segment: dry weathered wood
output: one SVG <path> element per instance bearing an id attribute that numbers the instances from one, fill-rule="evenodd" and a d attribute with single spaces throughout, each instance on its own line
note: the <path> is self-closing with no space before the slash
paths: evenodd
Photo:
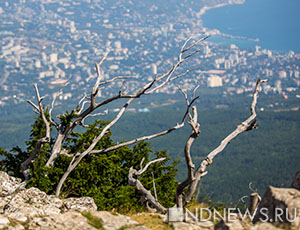
<path id="1" fill-rule="evenodd" d="M 50 124 L 45 115 L 44 110 L 42 103 L 43 98 L 41 98 L 39 92 L 37 84 L 34 84 L 34 86 L 38 103 L 38 106 L 37 106 L 33 103 L 30 101 L 28 101 L 39 113 L 45 125 L 46 130 L 45 132 L 45 136 L 37 141 L 37 142 L 34 149 L 30 154 L 29 158 L 24 161 L 21 165 L 21 169 L 25 178 L 26 181 L 30 178 L 29 165 L 33 162 L 37 155 L 40 151 L 44 143 L 49 143 L 51 138 L 50 135 Z"/>
<path id="2" fill-rule="evenodd" d="M 158 76 L 154 79 L 146 84 L 135 93 L 131 94 L 127 94 L 122 92 L 122 86 L 117 95 L 113 96 L 98 103 L 96 103 L 96 98 L 99 90 L 99 86 L 102 86 L 120 79 L 133 78 L 131 77 L 116 77 L 112 79 L 101 82 L 103 75 L 101 69 L 101 65 L 105 60 L 109 52 L 105 53 L 104 57 L 102 58 L 100 62 L 95 64 L 97 75 L 97 79 L 91 91 L 89 101 L 85 101 L 86 97 L 84 97 L 82 105 L 79 111 L 73 110 L 78 116 L 75 120 L 70 122 L 67 129 L 63 130 L 61 126 L 57 127 L 58 134 L 51 152 L 51 155 L 46 164 L 47 168 L 48 167 L 52 166 L 55 160 L 58 156 L 61 150 L 61 147 L 63 143 L 76 127 L 79 124 L 83 124 L 83 120 L 90 114 L 95 110 L 116 100 L 120 99 L 125 98 L 129 99 L 127 107 L 134 99 L 141 97 L 143 95 L 148 95 L 153 93 L 166 84 L 171 81 L 179 77 L 179 76 L 172 78 L 172 75 L 183 62 L 194 55 L 200 51 L 200 49 L 198 49 L 191 54 L 190 54 L 182 58 L 182 54 L 188 51 L 196 45 L 201 41 L 206 39 L 206 37 L 195 42 L 189 47 L 185 49 L 187 42 L 182 46 L 181 51 L 179 55 L 178 61 L 165 73 L 160 76 Z M 83 109 L 88 102 L 89 108 Z M 182 74 L 183 77 L 186 74 Z"/>
<path id="3" fill-rule="evenodd" d="M 82 112 L 76 120 L 70 124 L 69 128 L 62 134 L 62 141 L 57 143 L 60 145 L 57 149 L 54 155 L 50 157 L 47 163 L 47 166 L 51 166 L 61 150 L 61 146 L 64 140 L 76 126 L 79 122 L 80 123 L 96 109 L 113 101 L 122 98 L 128 98 L 128 101 L 125 103 L 116 116 L 102 131 L 99 136 L 95 138 L 93 142 L 84 152 L 80 153 L 75 153 L 73 159 L 68 168 L 59 182 L 56 189 L 56 193 L 57 197 L 60 194 L 62 186 L 64 182 L 68 176 L 75 168 L 86 155 L 94 153 L 101 153 L 110 151 L 114 150 L 123 146 L 133 144 L 145 140 L 149 140 L 160 136 L 165 135 L 184 126 L 184 118 L 181 124 L 177 124 L 177 125 L 169 129 L 152 135 L 136 138 L 130 141 L 125 142 L 105 149 L 99 150 L 93 150 L 96 145 L 111 127 L 114 126 L 123 115 L 125 111 L 132 102 L 143 95 L 147 95 L 151 94 L 160 88 L 164 85 L 171 80 L 172 75 L 182 62 L 200 51 L 198 48 L 198 52 L 193 52 L 194 54 L 182 58 L 182 50 L 180 54 L 178 62 L 164 74 L 158 76 L 154 79 L 147 83 L 133 94 L 126 94 L 122 93 L 122 87 L 117 95 L 98 103 L 94 102 L 96 97 L 99 89 L 99 85 L 101 85 L 102 74 L 100 68 L 101 65 L 107 56 L 105 54 L 104 58 L 99 62 L 101 63 L 96 64 L 96 69 L 98 76 L 97 80 L 92 90 L 90 98 L 90 106 L 86 110 Z M 189 50 L 190 48 L 183 51 L 185 52 Z M 198 44 L 199 40 L 195 42 Z M 156 87 L 155 84 L 159 84 Z M 120 78 L 115 78 L 116 80 Z"/>
<path id="4" fill-rule="evenodd" d="M 191 57 L 200 52 L 200 48 L 195 48 L 199 43 L 208 37 L 205 37 L 193 42 L 186 48 L 191 39 L 188 39 L 181 48 L 178 59 L 171 68 L 161 75 L 157 75 L 154 79 L 146 83 L 140 88 L 134 92 L 129 93 L 124 90 L 124 81 L 119 91 L 112 97 L 97 101 L 99 93 L 98 93 L 104 85 L 120 80 L 125 80 L 133 77 L 125 77 L 119 76 L 108 80 L 104 80 L 101 66 L 106 59 L 109 52 L 106 52 L 100 62 L 95 64 L 97 76 L 96 80 L 89 94 L 85 94 L 79 101 L 72 113 L 74 117 L 69 124 L 57 123 L 52 119 L 51 114 L 54 108 L 56 99 L 62 92 L 62 90 L 55 94 L 49 111 L 49 122 L 45 117 L 43 110 L 42 99 L 40 96 L 36 86 L 37 97 L 39 104 L 38 106 L 33 103 L 34 102 L 28 101 L 42 117 L 47 129 L 45 138 L 40 140 L 31 158 L 23 164 L 24 171 L 26 170 L 38 152 L 45 140 L 50 141 L 50 126 L 54 126 L 57 131 L 57 136 L 53 139 L 54 143 L 51 150 L 50 156 L 46 164 L 47 167 L 52 167 L 59 154 L 65 153 L 62 147 L 64 143 L 68 138 L 75 128 L 79 125 L 85 126 L 84 122 L 87 117 L 92 116 L 101 115 L 104 113 L 99 109 L 102 107 L 117 100 L 123 99 L 127 99 L 127 101 L 120 109 L 116 116 L 105 126 L 101 132 L 83 152 L 71 152 L 66 154 L 73 156 L 72 160 L 69 165 L 66 171 L 58 183 L 56 190 L 56 195 L 59 195 L 64 182 L 70 173 L 81 161 L 86 155 L 93 154 L 98 154 L 114 150 L 123 146 L 133 144 L 145 140 L 149 140 L 167 134 L 184 126 L 184 122 L 188 113 L 184 117 L 180 123 L 164 131 L 147 136 L 135 138 L 135 139 L 100 150 L 93 150 L 97 144 L 104 136 L 119 120 L 123 115 L 130 104 L 136 99 L 144 95 L 149 95 L 155 92 L 169 82 L 185 75 L 195 68 L 191 68 L 183 73 L 173 76 L 180 65 Z M 188 112 L 193 103 L 192 101 L 188 106 L 187 110 Z"/>
<path id="5" fill-rule="evenodd" d="M 151 135 L 138 138 L 122 143 L 103 149 L 99 150 L 93 150 L 94 147 L 105 134 L 117 121 L 122 115 L 122 114 L 125 110 L 124 106 L 120 111 L 117 117 L 108 125 L 104 128 L 100 134 L 93 142 L 85 152 L 79 153 L 79 152 L 74 155 L 73 159 L 69 165 L 67 170 L 62 177 L 59 182 L 56 189 L 56 195 L 59 196 L 61 189 L 62 186 L 65 180 L 68 176 L 77 166 L 84 157 L 89 154 L 96 154 L 108 152 L 122 147 L 146 140 L 149 140 L 169 133 L 182 127 L 183 127 L 184 123 L 178 124 L 175 126 L 167 130 Z"/>
<path id="6" fill-rule="evenodd" d="M 265 80 L 258 79 L 256 85 L 255 89 L 253 94 L 252 101 L 250 108 L 251 114 L 248 119 L 247 119 L 239 125 L 237 127 L 234 131 L 230 133 L 227 137 L 222 140 L 218 147 L 211 151 L 198 167 L 194 174 L 191 171 L 188 175 L 188 178 L 181 184 L 177 190 L 179 190 L 178 195 L 182 195 L 181 191 L 183 186 L 188 187 L 186 194 L 185 193 L 184 198 L 178 199 L 177 204 L 178 207 L 182 207 L 191 202 L 193 196 L 196 190 L 198 184 L 201 178 L 207 174 L 207 166 L 211 164 L 214 158 L 215 157 L 224 150 L 225 147 L 235 138 L 239 135 L 245 132 L 256 128 L 256 113 L 255 109 L 257 102 L 259 88 L 262 82 L 263 83 L 267 81 Z M 186 160 L 189 161 L 189 159 Z M 187 144 L 188 146 L 188 141 Z"/>
<path id="7" fill-rule="evenodd" d="M 128 176 L 128 181 L 129 185 L 136 187 L 137 190 L 141 192 L 142 192 L 144 200 L 147 202 L 147 201 L 151 203 L 155 209 L 163 213 L 167 213 L 167 209 L 161 205 L 157 199 L 153 196 L 149 190 L 145 189 L 141 182 L 137 179 L 133 177 L 137 177 L 143 174 L 151 164 L 165 160 L 167 158 L 159 158 L 148 162 L 143 168 L 142 166 L 140 170 L 137 170 L 132 167 L 130 168 Z"/>
<path id="8" fill-rule="evenodd" d="M 191 102 L 189 102 L 187 95 L 179 86 L 179 90 L 181 91 L 185 98 L 186 102 L 188 108 L 184 116 L 184 120 L 188 115 L 189 119 L 189 125 L 191 126 L 192 130 L 192 131 L 185 145 L 184 152 L 186 162 L 187 170 L 187 178 L 181 183 L 177 186 L 176 193 L 176 201 L 177 207 L 182 208 L 184 205 L 183 194 L 184 190 L 195 178 L 195 171 L 194 173 L 195 166 L 193 163 L 190 150 L 193 143 L 200 133 L 200 125 L 198 121 L 197 107 L 195 106 L 192 107 L 192 113 L 193 115 L 190 114 L 190 110 L 191 106 L 195 100 L 196 100 L 200 97 L 195 97 L 196 91 L 199 87 L 198 85 L 197 85 L 194 90 L 193 94 L 193 98 Z"/>
<path id="9" fill-rule="evenodd" d="M 250 195 L 249 206 L 249 210 L 251 215 L 255 213 L 253 212 L 255 212 L 257 207 L 258 207 L 258 205 L 261 200 L 261 198 L 259 194 L 255 192 L 256 193 L 251 193 Z"/>

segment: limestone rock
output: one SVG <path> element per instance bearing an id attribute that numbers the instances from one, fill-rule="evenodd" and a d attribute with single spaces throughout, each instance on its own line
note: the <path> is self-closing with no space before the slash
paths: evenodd
<path id="1" fill-rule="evenodd" d="M 282 223 L 280 222 L 286 223 L 291 226 L 292 229 L 300 229 L 300 191 L 293 188 L 277 188 L 269 186 L 262 199 L 259 205 L 255 217 L 254 215 L 253 223 L 262 222 L 275 222 Z"/>
<path id="2" fill-rule="evenodd" d="M 92 215 L 96 217 L 101 219 L 104 227 L 107 230 L 116 230 L 123 227 L 132 225 L 136 225 L 139 223 L 137 222 L 132 220 L 127 216 L 122 215 L 120 214 L 116 214 L 114 215 L 106 211 L 100 211 L 96 212 L 91 212 Z"/>
<path id="3" fill-rule="evenodd" d="M 8 175 L 7 173 L 0 171 L 0 197 L 4 197 L 9 195 L 13 193 L 14 193 L 15 190 L 20 187 L 21 183 L 21 179 L 20 178 L 16 178 Z"/>
<path id="4" fill-rule="evenodd" d="M 246 230 L 250 229 L 251 225 L 252 224 L 245 222 L 247 221 L 235 220 L 234 221 L 228 222 L 221 221 L 215 225 L 214 229 L 217 230 Z"/>
<path id="5" fill-rule="evenodd" d="M 214 225 L 213 222 L 209 221 L 203 221 L 199 222 L 194 223 L 198 226 L 202 227 L 204 229 L 212 229 Z"/>
<path id="6" fill-rule="evenodd" d="M 69 230 L 83 230 L 81 229 L 90 230 L 96 230 L 96 228 L 92 226 L 88 223 L 88 219 L 83 216 L 78 212 L 72 211 L 70 211 L 65 213 L 41 217 L 34 217 L 28 224 L 28 229 L 31 230 L 50 230 L 54 229 Z"/>
<path id="7" fill-rule="evenodd" d="M 131 226 L 127 228 L 124 229 L 129 230 L 152 230 L 148 228 L 149 227 L 143 226 Z"/>
<path id="8" fill-rule="evenodd" d="M 216 224 L 214 229 L 217 230 L 279 230 L 282 228 L 278 228 L 273 225 L 269 223 L 259 223 L 255 225 L 252 225 L 251 223 L 239 221 L 234 221 L 230 223 L 225 223 L 222 221 L 217 224 Z"/>
<path id="9" fill-rule="evenodd" d="M 89 197 L 82 197 L 78 198 L 68 198 L 63 200 L 63 211 L 66 210 L 72 210 L 81 212 L 86 211 L 96 211 L 97 209 L 97 207 L 95 203 L 93 198 Z"/>
<path id="10" fill-rule="evenodd" d="M 25 230 L 25 227 L 22 225 L 18 223 L 16 224 L 15 224 L 12 226 L 8 226 L 7 229 L 4 230 Z"/>
<path id="11" fill-rule="evenodd" d="M 0 229 L 11 230 L 37 229 L 44 230 L 60 229 L 61 230 L 93 230 L 97 229 L 94 222 L 92 217 L 98 218 L 101 222 L 106 230 L 113 230 L 126 227 L 126 229 L 139 230 L 151 230 L 144 226 L 140 226 L 137 222 L 132 220 L 126 216 L 118 214 L 114 215 L 108 212 L 97 212 L 97 207 L 93 199 L 89 197 L 73 198 L 69 198 L 62 200 L 52 195 L 48 195 L 44 192 L 34 187 L 26 189 L 20 179 L 12 177 L 3 172 L 0 172 Z M 87 216 L 82 212 L 87 212 L 93 216 L 91 217 Z"/>
<path id="12" fill-rule="evenodd" d="M 300 190 L 300 171 L 298 171 L 295 176 L 291 185 L 291 187 L 296 189 Z"/>
<path id="13" fill-rule="evenodd" d="M 259 223 L 254 226 L 249 229 L 251 230 L 279 230 L 279 228 L 277 228 L 273 225 L 269 223 Z"/>
<path id="14" fill-rule="evenodd" d="M 2 212 L 11 218 L 15 219 L 19 221 L 25 222 L 26 217 L 43 216 L 62 213 L 70 210 L 81 211 L 79 212 L 92 210 L 94 211 L 98 209 L 92 198 L 88 197 L 74 198 L 70 198 L 63 200 L 58 198 L 53 195 L 48 195 L 36 188 L 33 187 L 28 189 L 23 190 L 13 195 L 9 195 L 5 197 L 0 197 L 0 209 L 2 206 Z M 11 188 L 10 191 L 14 191 Z"/>
<path id="15" fill-rule="evenodd" d="M 183 230 L 181 229 L 188 230 L 204 230 L 211 229 L 209 226 L 209 228 L 202 226 L 199 225 L 195 223 L 178 222 L 173 222 L 175 223 L 172 223 L 174 230 Z"/>
<path id="16" fill-rule="evenodd" d="M 0 229 L 1 229 L 8 226 L 10 223 L 10 222 L 7 217 L 1 217 L 0 215 Z"/>
<path id="17" fill-rule="evenodd" d="M 61 212 L 60 208 L 63 206 L 63 202 L 58 198 L 54 196 L 50 196 L 36 188 L 33 187 L 22 191 L 14 195 L 6 206 L 4 212 L 7 216 L 8 215 L 12 217 L 12 213 L 20 213 L 19 217 L 20 216 L 24 215 L 29 217 L 38 216 L 57 214 Z"/>

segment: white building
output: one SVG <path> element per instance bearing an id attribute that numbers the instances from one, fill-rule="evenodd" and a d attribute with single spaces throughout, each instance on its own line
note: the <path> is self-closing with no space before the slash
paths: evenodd
<path id="1" fill-rule="evenodd" d="M 54 53 L 50 54 L 50 62 L 53 63 L 57 62 L 58 58 L 58 54 L 57 53 Z"/>
<path id="2" fill-rule="evenodd" d="M 282 78 L 286 78 L 287 76 L 287 72 L 283 70 L 281 71 L 279 71 L 279 77 Z"/>
<path id="3" fill-rule="evenodd" d="M 156 64 L 152 64 L 151 67 L 152 73 L 153 75 L 157 75 L 157 65 Z"/>
<path id="4" fill-rule="evenodd" d="M 121 41 L 116 41 L 115 40 L 114 45 L 116 49 L 121 49 L 122 48 L 122 44 Z"/>
<path id="5" fill-rule="evenodd" d="M 41 64 L 40 60 L 36 60 L 35 63 L 35 67 L 37 68 L 41 68 Z"/>
<path id="6" fill-rule="evenodd" d="M 207 82 L 207 86 L 210 87 L 221 87 L 223 85 L 222 82 L 222 78 L 216 75 L 210 75 L 212 76 L 208 77 Z"/>

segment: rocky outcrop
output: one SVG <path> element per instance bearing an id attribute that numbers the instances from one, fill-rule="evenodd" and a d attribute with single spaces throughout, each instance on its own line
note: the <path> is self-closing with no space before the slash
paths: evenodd
<path id="1" fill-rule="evenodd" d="M 299 190 L 300 190 L 300 171 L 298 171 L 295 176 L 291 185 L 291 187 L 296 189 Z"/>
<path id="2" fill-rule="evenodd" d="M 277 188 L 269 186 L 265 193 L 263 198 L 259 205 L 255 216 L 253 220 L 254 223 L 260 222 L 283 223 L 289 225 L 289 228 L 296 229 L 300 229 L 300 191 L 293 188 Z"/>
<path id="3" fill-rule="evenodd" d="M 269 186 L 264 195 L 257 209 L 253 219 L 253 223 L 251 223 L 249 218 L 243 220 L 237 219 L 231 222 L 226 222 L 222 221 L 215 225 L 214 230 L 271 230 L 282 229 L 282 227 L 285 229 L 292 229 L 296 230 L 300 229 L 300 191 L 293 188 L 277 188 Z"/>
<path id="4" fill-rule="evenodd" d="M 11 218 L 14 218 L 19 221 L 26 222 L 28 218 L 36 216 L 42 216 L 58 214 L 68 211 L 88 211 L 97 210 L 97 206 L 95 204 L 93 199 L 89 197 L 74 198 L 70 198 L 62 200 L 53 195 L 48 195 L 38 189 L 33 187 L 25 190 L 24 182 L 23 184 L 20 179 L 12 177 L 3 172 L 0 172 L 0 212 Z"/>
<path id="5" fill-rule="evenodd" d="M 89 197 L 74 198 L 60 199 L 52 195 L 48 195 L 38 189 L 33 187 L 28 189 L 25 188 L 25 184 L 20 181 L 22 180 L 10 176 L 5 173 L 0 171 L 0 229 L 16 230 L 33 229 L 48 230 L 52 229 L 69 230 L 92 230 L 97 229 L 114 230 L 122 228 L 137 230 L 150 230 L 147 227 L 138 225 L 138 223 L 123 215 L 117 214 L 114 215 L 104 211 L 98 212 L 93 199 Z"/>
<path id="6" fill-rule="evenodd" d="M 92 212 L 91 214 L 96 217 L 97 217 L 102 220 L 103 226 L 105 229 L 110 230 L 116 230 L 121 228 L 121 227 L 133 225 L 138 225 L 138 222 L 132 220 L 128 217 L 123 215 L 117 214 L 114 215 L 108 212 L 104 211 L 101 211 L 97 212 Z"/>
<path id="7" fill-rule="evenodd" d="M 88 197 L 60 199 L 55 196 L 47 194 L 34 187 L 27 189 L 20 179 L 12 177 L 0 171 L 0 229 L 11 230 L 39 229 L 42 230 L 58 229 L 65 230 L 79 230 L 83 229 L 92 230 L 96 229 L 115 230 L 119 229 L 142 230 L 149 230 L 149 228 L 140 224 L 129 217 L 116 213 L 112 213 L 104 211 L 98 211 L 93 199 Z M 300 229 L 300 191 L 293 188 L 275 188 L 270 186 L 265 193 L 259 205 L 252 224 L 249 219 L 243 219 L 236 215 L 233 221 L 229 222 L 222 221 L 215 225 L 211 221 L 199 222 L 187 219 L 187 222 L 176 222 L 170 223 L 174 230 L 207 230 L 211 229 L 220 230 L 276 230 L 283 226 L 289 229 Z M 156 215 L 165 222 L 167 221 L 166 215 Z M 297 178 L 292 184 L 297 184 Z"/>
<path id="8" fill-rule="evenodd" d="M 198 222 L 190 223 L 192 222 L 187 223 L 183 222 L 174 222 L 172 225 L 174 230 L 183 230 L 181 229 L 188 230 L 209 230 L 213 228 L 213 223 L 209 221 L 204 221 L 206 222 Z"/>
<path id="9" fill-rule="evenodd" d="M 4 197 L 13 194 L 18 189 L 22 188 L 22 186 L 21 179 L 9 176 L 7 173 L 0 171 L 0 197 Z"/>

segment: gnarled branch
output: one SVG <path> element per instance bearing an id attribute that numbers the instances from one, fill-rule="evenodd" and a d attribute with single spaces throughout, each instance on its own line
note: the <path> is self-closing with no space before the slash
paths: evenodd
<path id="1" fill-rule="evenodd" d="M 221 142 L 218 147 L 217 147 L 207 155 L 207 156 L 201 163 L 195 172 L 193 177 L 189 175 L 193 175 L 192 172 L 188 174 L 188 178 L 178 186 L 177 191 L 177 202 L 177 206 L 183 207 L 190 202 L 196 190 L 197 185 L 201 178 L 207 174 L 206 170 L 208 165 L 212 164 L 213 159 L 220 153 L 221 153 L 228 144 L 235 138 L 239 135 L 245 132 L 256 128 L 256 113 L 255 109 L 257 102 L 259 88 L 262 82 L 263 83 L 267 81 L 265 80 L 258 79 L 256 85 L 252 98 L 252 102 L 250 107 L 251 115 L 243 122 L 232 132 L 225 138 Z M 188 189 L 184 197 L 185 198 L 180 197 L 185 187 L 188 187 Z M 189 141 L 191 140 L 189 139 L 186 145 L 185 153 L 187 153 L 190 148 Z M 188 156 L 187 161 L 188 169 L 189 167 L 189 158 Z M 190 121 L 190 124 L 193 124 L 193 121 Z M 194 127 L 192 133 L 195 132 Z M 189 154 L 186 155 L 189 156 Z"/>
<path id="2" fill-rule="evenodd" d="M 182 127 L 184 124 L 185 116 L 182 123 L 183 124 L 178 124 L 170 129 L 159 133 L 148 136 L 138 138 L 124 143 L 118 144 L 109 148 L 101 150 L 93 150 L 97 144 L 108 130 L 115 125 L 118 121 L 123 115 L 125 111 L 132 102 L 143 95 L 148 95 L 154 92 L 165 84 L 170 81 L 172 75 L 182 62 L 198 52 L 192 52 L 194 53 L 187 56 L 181 59 L 182 52 L 179 61 L 169 70 L 165 74 L 156 77 L 156 78 L 149 82 L 132 94 L 126 94 L 122 93 L 122 87 L 117 95 L 110 98 L 104 100 L 98 103 L 95 101 L 99 88 L 101 84 L 102 75 L 100 67 L 107 55 L 107 53 L 100 62 L 101 63 L 96 64 L 96 69 L 98 76 L 97 80 L 92 90 L 90 98 L 90 106 L 78 116 L 75 121 L 71 122 L 70 127 L 61 134 L 62 139 L 60 141 L 62 142 L 57 142 L 54 144 L 58 144 L 56 151 L 52 151 L 52 154 L 47 163 L 47 167 L 53 164 L 54 160 L 58 155 L 61 149 L 61 144 L 78 124 L 80 123 L 96 109 L 102 106 L 110 103 L 114 101 L 122 98 L 126 98 L 128 99 L 114 119 L 106 125 L 102 131 L 94 140 L 90 146 L 83 152 L 74 154 L 75 159 L 70 164 L 67 170 L 61 179 L 57 187 L 56 191 L 56 195 L 59 195 L 63 184 L 65 180 L 70 173 L 80 162 L 86 155 L 93 153 L 98 153 L 110 151 L 121 147 L 127 145 L 133 144 L 140 141 L 144 140 L 148 140 L 156 137 L 164 135 L 172 131 Z M 156 87 L 154 87 L 155 84 L 160 84 Z M 191 48 L 189 48 L 184 51 L 185 52 Z M 199 44 L 198 40 L 196 43 Z"/>
<path id="3" fill-rule="evenodd" d="M 33 103 L 30 100 L 29 102 L 39 113 L 45 125 L 46 130 L 45 132 L 45 136 L 37 141 L 37 142 L 34 149 L 30 154 L 29 158 L 26 159 L 21 165 L 21 169 L 25 178 L 26 181 L 30 179 L 29 165 L 33 162 L 37 155 L 40 151 L 44 143 L 49 143 L 51 139 L 50 134 L 50 124 L 45 115 L 45 114 L 42 102 L 43 98 L 44 97 L 40 97 L 40 96 L 37 84 L 32 85 L 34 86 L 38 103 L 38 107 Z"/>
<path id="4" fill-rule="evenodd" d="M 146 189 L 138 179 L 134 178 L 143 174 L 151 164 L 165 160 L 167 158 L 158 158 L 147 163 L 144 167 L 139 170 L 137 170 L 132 167 L 130 168 L 128 176 L 128 181 L 129 185 L 136 187 L 137 190 L 141 192 L 142 192 L 144 200 L 151 203 L 155 209 L 163 213 L 167 213 L 167 209 L 160 204 L 157 199 L 152 195 L 150 191 Z"/>

